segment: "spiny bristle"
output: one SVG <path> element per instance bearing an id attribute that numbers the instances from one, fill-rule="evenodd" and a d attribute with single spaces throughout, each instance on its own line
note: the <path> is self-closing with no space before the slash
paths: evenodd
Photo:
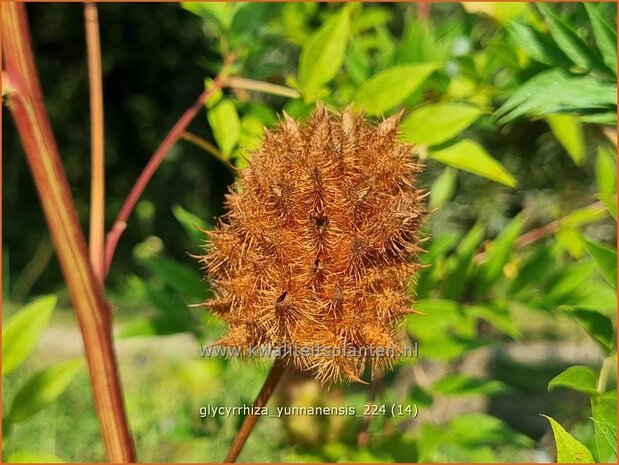
<path id="1" fill-rule="evenodd" d="M 318 106 L 305 125 L 284 114 L 275 130 L 266 130 L 262 145 L 252 153 L 248 168 L 239 171 L 239 177 L 226 198 L 227 213 L 220 220 L 217 230 L 208 233 L 210 239 L 201 258 L 216 297 L 204 304 L 229 325 L 229 331 L 217 344 L 247 349 L 263 344 L 274 346 L 288 345 L 300 351 L 285 354 L 287 362 L 303 370 L 311 371 L 319 381 L 327 383 L 342 380 L 360 382 L 367 365 L 373 370 L 391 367 L 402 350 L 401 323 L 404 316 L 414 312 L 408 287 L 421 267 L 415 260 L 421 249 L 419 231 L 426 212 L 423 201 L 427 193 L 415 188 L 416 176 L 421 168 L 410 147 L 397 140 L 401 113 L 374 126 L 349 107 L 339 115 L 330 115 L 324 106 Z M 368 353 L 368 346 L 384 349 L 381 353 Z M 310 352 L 300 353 L 306 347 Z"/>

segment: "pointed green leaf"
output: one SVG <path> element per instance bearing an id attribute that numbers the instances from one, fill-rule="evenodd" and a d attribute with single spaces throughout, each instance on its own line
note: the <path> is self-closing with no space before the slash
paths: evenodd
<path id="1" fill-rule="evenodd" d="M 517 187 L 517 180 L 506 170 L 500 162 L 490 156 L 486 150 L 479 144 L 469 139 L 465 139 L 454 144 L 444 149 L 430 152 L 429 157 L 450 166 L 473 173 L 511 187 Z"/>
<path id="2" fill-rule="evenodd" d="M 607 353 L 611 352 L 614 345 L 613 328 L 613 324 L 609 317 L 593 310 L 568 307 L 561 307 L 566 311 L 572 315 L 585 330 L 602 348 Z"/>
<path id="3" fill-rule="evenodd" d="M 552 40 L 550 40 L 535 29 L 534 27 L 516 22 L 512 22 L 508 30 L 517 44 L 521 46 L 530 57 L 539 62 L 552 66 L 563 66 L 570 65 L 571 62 Z"/>
<path id="4" fill-rule="evenodd" d="M 344 61 L 346 49 L 350 33 L 350 10 L 349 6 L 343 6 L 341 10 L 327 21 L 311 35 L 302 49 L 300 57 L 298 81 L 300 90 L 306 102 L 315 100 L 319 93 L 320 88 L 335 77 Z"/>
<path id="5" fill-rule="evenodd" d="M 581 165 L 584 161 L 586 152 L 584 133 L 580 123 L 574 115 L 564 114 L 547 115 L 546 119 L 553 133 L 557 139 L 565 149 L 568 154 L 577 165 Z"/>
<path id="6" fill-rule="evenodd" d="M 600 4 L 585 2 L 583 4 L 589 16 L 596 41 L 604 61 L 607 66 L 616 73 L 617 69 L 617 39 L 616 26 L 609 25 L 604 19 L 603 6 Z"/>
<path id="7" fill-rule="evenodd" d="M 598 428 L 606 443 L 609 445 L 615 456 L 616 461 L 617 449 L 617 428 L 616 424 L 612 424 L 607 422 L 603 420 L 596 420 L 594 417 L 593 420 Z"/>
<path id="8" fill-rule="evenodd" d="M 602 67 L 606 69 L 605 65 L 601 61 L 596 52 L 592 49 L 578 36 L 573 27 L 569 25 L 553 12 L 551 7 L 547 4 L 541 3 L 536 4 L 548 23 L 551 34 L 561 49 L 572 61 L 576 65 L 586 70 Z"/>
<path id="9" fill-rule="evenodd" d="M 613 196 L 617 193 L 617 170 L 615 158 L 609 149 L 604 146 L 599 146 L 597 151 L 596 166 L 596 178 L 598 191 L 602 197 Z"/>
<path id="10" fill-rule="evenodd" d="M 617 431 L 616 427 L 617 421 L 617 395 L 616 391 L 610 391 L 591 399 L 592 416 L 594 421 L 594 425 L 598 457 L 598 461 L 604 463 L 615 463 L 617 460 Z"/>
<path id="11" fill-rule="evenodd" d="M 434 383 L 431 388 L 433 392 L 444 395 L 456 395 L 460 396 L 467 395 L 481 395 L 490 396 L 500 394 L 508 390 L 508 386 L 497 380 L 485 380 L 467 375 L 463 374 L 454 374 L 445 376 Z"/>
<path id="12" fill-rule="evenodd" d="M 207 117 L 215 139 L 223 155 L 229 156 L 238 143 L 240 132 L 240 122 L 238 114 L 234 105 L 230 100 L 222 100 L 214 107 L 207 111 Z"/>
<path id="13" fill-rule="evenodd" d="M 355 104 L 357 108 L 361 108 L 367 113 L 373 115 L 379 115 L 401 103 L 417 89 L 421 86 L 426 79 L 436 70 L 441 66 L 436 63 L 418 63 L 416 64 L 398 65 L 384 70 L 375 75 L 361 85 L 355 96 Z"/>
<path id="14" fill-rule="evenodd" d="M 26 451 L 20 450 L 12 453 L 8 456 L 7 463 L 64 463 L 64 461 L 56 455 L 52 454 L 35 451 Z"/>
<path id="15" fill-rule="evenodd" d="M 84 364 L 81 358 L 58 363 L 47 368 L 37 373 L 26 381 L 17 393 L 11 406 L 8 419 L 12 423 L 18 422 L 28 418 L 41 410 L 63 393 L 71 381 Z"/>
<path id="16" fill-rule="evenodd" d="M 572 366 L 553 378 L 548 385 L 548 391 L 552 390 L 557 387 L 564 387 L 572 389 L 576 391 L 595 396 L 599 394 L 596 387 L 597 380 L 597 376 L 594 370 L 586 366 Z"/>
<path id="17" fill-rule="evenodd" d="M 456 103 L 439 103 L 427 105 L 414 111 L 404 119 L 401 125 L 402 134 L 401 138 L 405 141 L 419 144 L 430 145 L 440 144 L 449 140 L 458 135 L 476 121 L 483 112 L 478 108 L 471 105 Z"/>
<path id="18" fill-rule="evenodd" d="M 167 283 L 172 288 L 188 299 L 204 299 L 206 296 L 207 285 L 202 281 L 199 271 L 188 266 L 172 260 L 160 257 L 152 257 L 145 260 L 145 264 L 157 275 Z"/>
<path id="19" fill-rule="evenodd" d="M 510 222 L 491 244 L 486 254 L 486 261 L 480 266 L 476 289 L 478 294 L 483 292 L 501 276 L 503 269 L 509 258 L 515 242 L 522 231 L 524 226 L 523 215 L 518 215 Z"/>
<path id="20" fill-rule="evenodd" d="M 573 75 L 561 69 L 553 69 L 538 74 L 520 86 L 503 105 L 495 112 L 502 124 L 525 115 L 536 117 L 542 117 L 550 114 L 563 112 L 584 113 L 616 109 L 616 84 L 600 81 L 591 75 L 581 76 Z"/>
<path id="21" fill-rule="evenodd" d="M 453 196 L 455 192 L 458 171 L 450 167 L 446 167 L 442 174 L 434 181 L 430 190 L 431 193 L 430 198 L 430 208 L 440 208 L 446 204 Z"/>
<path id="22" fill-rule="evenodd" d="M 602 275 L 609 284 L 616 290 L 617 288 L 617 251 L 604 244 L 586 239 L 583 242 L 586 250 L 593 259 Z"/>
<path id="23" fill-rule="evenodd" d="M 2 376 L 10 373 L 18 367 L 33 351 L 44 329 L 47 324 L 57 302 L 57 297 L 52 295 L 37 299 L 20 309 L 3 324 L 2 337 Z"/>
<path id="24" fill-rule="evenodd" d="M 557 463 L 593 463 L 595 461 L 590 451 L 580 442 L 571 435 L 558 423 L 552 418 L 545 415 L 541 415 L 549 420 L 552 428 L 555 440 L 557 453 Z"/>

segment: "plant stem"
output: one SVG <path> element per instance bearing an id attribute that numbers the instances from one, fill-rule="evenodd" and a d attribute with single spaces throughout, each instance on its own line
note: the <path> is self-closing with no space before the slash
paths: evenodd
<path id="1" fill-rule="evenodd" d="M 91 136 L 91 193 L 90 216 L 89 243 L 90 258 L 95 275 L 101 286 L 103 286 L 105 277 L 104 254 L 105 226 L 104 222 L 105 204 L 105 169 L 104 146 L 104 122 L 101 53 L 99 33 L 98 13 L 96 3 L 85 3 L 84 8 L 88 63 L 90 100 Z"/>
<path id="2" fill-rule="evenodd" d="M 261 389 L 252 406 L 252 410 L 257 410 L 265 406 L 281 378 L 285 370 L 285 362 L 280 359 L 276 359 Z M 226 457 L 223 463 L 234 463 L 241 451 L 245 443 L 253 429 L 260 415 L 252 413 L 247 416 L 238 432 Z"/>
<path id="3" fill-rule="evenodd" d="M 9 107 L 20 135 L 56 250 L 60 265 L 80 324 L 97 413 L 109 462 L 134 462 L 135 458 L 131 437 L 128 429 L 111 333 L 112 326 L 108 307 L 89 261 L 86 244 L 45 108 L 29 36 L 25 7 L 23 3 L 2 2 L 2 29 L 4 33 L 4 59 L 9 79 L 15 90 L 9 100 Z"/>
<path id="4" fill-rule="evenodd" d="M 282 96 L 292 98 L 300 98 L 300 93 L 295 89 L 262 81 L 258 81 L 250 79 L 238 77 L 229 77 L 226 82 L 227 87 L 240 89 L 251 90 L 259 92 Z"/>
<path id="5" fill-rule="evenodd" d="M 184 131 L 181 136 L 182 139 L 186 141 L 195 145 L 208 153 L 212 155 L 229 169 L 234 171 L 235 168 L 229 163 L 218 149 L 212 144 L 206 140 L 197 135 L 193 133 L 188 131 Z"/>
<path id="6" fill-rule="evenodd" d="M 202 92 L 190 108 L 189 107 L 168 133 L 162 143 L 154 153 L 132 188 L 121 209 L 110 231 L 108 232 L 105 247 L 105 274 L 108 274 L 118 241 L 126 228 L 127 221 L 145 188 L 159 166 L 171 148 L 181 137 L 183 133 L 194 118 L 203 107 L 205 100 L 215 92 L 224 86 L 223 79 L 219 76 L 215 78 L 214 85 Z"/>
<path id="7" fill-rule="evenodd" d="M 598 380 L 597 386 L 597 390 L 600 394 L 605 392 L 608 379 L 611 369 L 614 364 L 613 360 L 614 356 L 607 356 L 603 361 Z"/>
<path id="8" fill-rule="evenodd" d="M 518 237 L 514 243 L 514 249 L 522 249 L 544 238 L 552 235 L 558 232 L 564 220 L 559 219 L 525 233 Z M 596 211 L 604 211 L 606 208 L 603 202 L 598 201 L 584 208 Z M 475 264 L 484 261 L 487 252 L 483 251 L 476 254 L 474 257 Z"/>

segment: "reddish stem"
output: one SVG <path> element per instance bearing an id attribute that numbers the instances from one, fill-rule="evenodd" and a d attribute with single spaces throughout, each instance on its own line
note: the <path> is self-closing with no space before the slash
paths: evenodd
<path id="1" fill-rule="evenodd" d="M 4 60 L 10 81 L 15 89 L 9 100 L 9 108 L 14 118 L 36 186 L 58 258 L 80 326 L 92 386 L 95 405 L 109 462 L 135 462 L 135 455 L 124 409 L 123 399 L 112 337 L 112 324 L 108 308 L 102 288 L 96 279 L 89 259 L 84 235 L 80 226 L 75 206 L 46 111 L 31 44 L 24 4 L 15 2 L 2 2 L 2 20 Z"/>
<path id="2" fill-rule="evenodd" d="M 185 111 L 185 112 L 169 132 L 161 144 L 151 158 L 134 185 L 124 203 L 111 229 L 107 235 L 105 247 L 105 273 L 108 274 L 118 241 L 126 228 L 127 221 L 144 190 L 159 166 L 171 148 L 181 137 L 185 130 L 198 113 L 203 107 L 205 100 L 209 98 L 214 92 L 222 88 L 224 84 L 223 79 L 219 76 L 214 80 L 214 85 L 202 92 L 192 106 Z"/>

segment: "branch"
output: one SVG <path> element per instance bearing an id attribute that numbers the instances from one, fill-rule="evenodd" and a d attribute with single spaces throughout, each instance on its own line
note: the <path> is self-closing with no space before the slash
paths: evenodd
<path id="1" fill-rule="evenodd" d="M 227 87 L 241 89 L 249 90 L 292 98 L 300 98 L 300 93 L 295 89 L 262 81 L 258 81 L 250 79 L 238 77 L 229 77 L 226 83 Z"/>
<path id="2" fill-rule="evenodd" d="M 183 133 L 194 118 L 203 107 L 205 100 L 209 98 L 214 92 L 225 86 L 222 78 L 219 76 L 214 80 L 214 85 L 202 92 L 191 107 L 186 110 L 185 112 L 169 132 L 161 144 L 152 156 L 131 190 L 121 209 L 121 210 L 107 236 L 105 248 L 105 271 L 108 275 L 118 241 L 126 228 L 127 221 L 145 188 L 159 166 L 171 148 L 181 137 Z"/>
<path id="3" fill-rule="evenodd" d="M 555 220 L 545 225 L 527 232 L 517 238 L 514 244 L 514 249 L 522 249 L 542 239 L 552 235 L 559 231 L 563 224 L 570 221 L 568 216 L 567 220 L 566 218 Z M 596 211 L 605 211 L 606 208 L 602 201 L 598 201 L 584 208 Z M 475 263 L 480 263 L 485 259 L 486 251 L 482 251 L 475 255 L 474 259 Z"/>
<path id="4" fill-rule="evenodd" d="M 4 56 L 7 72 L 14 91 L 9 100 L 9 108 L 13 116 L 24 147 L 27 160 L 34 179 L 56 251 L 79 323 L 85 350 L 96 409 L 109 462 L 134 462 L 135 458 L 132 441 L 127 425 L 111 333 L 112 326 L 107 304 L 88 258 L 86 244 L 66 177 L 43 102 L 43 98 L 30 41 L 25 7 L 23 3 L 2 2 L 2 29 L 4 33 Z"/>
<path id="5" fill-rule="evenodd" d="M 235 170 L 234 166 L 230 164 L 218 149 L 212 144 L 206 140 L 197 135 L 193 133 L 188 131 L 184 131 L 181 136 L 182 139 L 186 141 L 195 145 L 208 153 L 212 155 L 228 168 L 233 171 Z"/>
<path id="6" fill-rule="evenodd" d="M 258 410 L 265 406 L 281 378 L 285 370 L 285 363 L 280 359 L 276 359 L 259 393 L 252 406 L 252 411 Z M 258 419 L 259 415 L 252 413 L 247 416 L 242 424 L 226 457 L 223 463 L 233 463 L 235 462 Z"/>
<path id="7" fill-rule="evenodd" d="M 85 21 L 88 61 L 91 128 L 91 195 L 89 241 L 90 258 L 95 275 L 101 286 L 103 286 L 105 277 L 104 255 L 105 225 L 105 169 L 104 146 L 104 121 L 103 100 L 101 55 L 97 7 L 95 3 L 85 3 Z"/>

